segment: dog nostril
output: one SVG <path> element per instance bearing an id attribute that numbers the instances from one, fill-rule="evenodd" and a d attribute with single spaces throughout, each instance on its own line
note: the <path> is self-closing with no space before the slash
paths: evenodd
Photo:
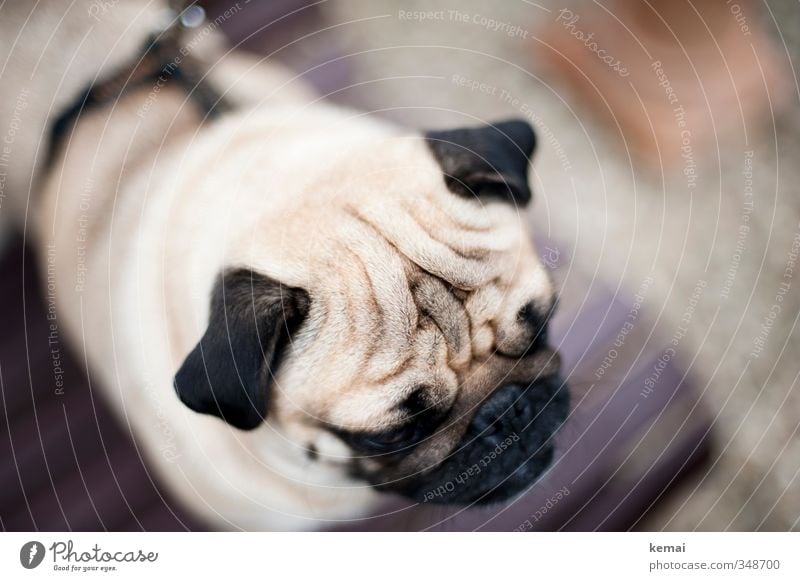
<path id="1" fill-rule="evenodd" d="M 478 411 L 472 423 L 472 428 L 477 432 L 485 436 L 494 433 L 498 428 L 498 419 L 496 415 L 485 409 L 482 409 Z"/>
<path id="2" fill-rule="evenodd" d="M 502 387 L 492 393 L 479 409 L 471 422 L 470 428 L 474 435 L 483 438 L 490 436 L 504 437 L 503 432 L 507 429 L 511 416 L 517 415 L 521 412 L 527 413 L 527 407 L 522 397 L 523 390 L 520 385 L 511 384 Z"/>

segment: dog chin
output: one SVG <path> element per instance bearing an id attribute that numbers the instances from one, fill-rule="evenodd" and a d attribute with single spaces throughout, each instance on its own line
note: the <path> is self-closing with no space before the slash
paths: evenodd
<path id="1" fill-rule="evenodd" d="M 526 386 L 513 384 L 498 389 L 479 409 L 459 444 L 444 462 L 426 474 L 396 482 L 391 486 L 399 493 L 421 503 L 486 505 L 504 502 L 518 495 L 532 485 L 550 466 L 555 454 L 554 436 L 569 414 L 569 396 L 567 387 L 560 377 L 555 376 Z"/>

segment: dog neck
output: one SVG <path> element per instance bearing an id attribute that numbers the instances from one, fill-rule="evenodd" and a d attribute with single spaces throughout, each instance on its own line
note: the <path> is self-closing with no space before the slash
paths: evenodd
<path id="1" fill-rule="evenodd" d="M 166 28 L 150 34 L 137 54 L 107 78 L 92 82 L 77 98 L 64 109 L 51 125 L 49 150 L 46 166 L 51 166 L 60 147 L 83 112 L 96 108 L 112 106 L 130 92 L 148 84 L 160 89 L 169 83 L 181 88 L 197 106 L 204 120 L 214 119 L 232 107 L 219 91 L 207 79 L 204 65 L 181 45 L 181 34 L 186 30 L 200 26 L 206 20 L 202 8 L 194 5 L 187 9 L 173 12 Z"/>

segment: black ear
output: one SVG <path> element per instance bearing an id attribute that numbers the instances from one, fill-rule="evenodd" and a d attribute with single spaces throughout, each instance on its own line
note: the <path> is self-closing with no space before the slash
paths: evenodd
<path id="1" fill-rule="evenodd" d="M 430 131 L 425 134 L 428 145 L 442 168 L 448 189 L 457 194 L 472 197 L 500 197 L 525 206 L 530 200 L 531 194 L 527 179 L 527 167 L 535 148 L 536 140 L 533 129 L 526 121 L 510 120 L 478 128 L 466 128 L 442 131 Z"/>
<path id="2" fill-rule="evenodd" d="M 198 344 L 188 356 L 176 374 L 174 386 L 181 401 L 194 411 L 215 415 L 239 429 L 253 429 L 263 421 L 267 411 L 269 387 L 280 356 L 291 334 L 306 316 L 310 302 L 307 293 L 301 289 L 287 287 L 270 278 L 246 269 L 233 269 L 221 274 L 212 293 L 210 317 L 208 328 Z"/>

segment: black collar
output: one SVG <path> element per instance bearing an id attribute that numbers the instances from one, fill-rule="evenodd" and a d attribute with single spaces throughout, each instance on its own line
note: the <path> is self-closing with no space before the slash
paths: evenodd
<path id="1" fill-rule="evenodd" d="M 184 11 L 173 19 L 172 24 L 164 31 L 150 35 L 139 54 L 128 64 L 109 77 L 90 84 L 56 119 L 51 127 L 47 166 L 52 163 L 60 145 L 71 131 L 84 111 L 101 107 L 117 101 L 127 92 L 150 84 L 159 88 L 172 83 L 182 88 L 195 103 L 203 114 L 205 120 L 215 118 L 231 108 L 230 104 L 205 78 L 205 67 L 183 48 L 179 40 L 181 31 L 186 28 Z"/>

